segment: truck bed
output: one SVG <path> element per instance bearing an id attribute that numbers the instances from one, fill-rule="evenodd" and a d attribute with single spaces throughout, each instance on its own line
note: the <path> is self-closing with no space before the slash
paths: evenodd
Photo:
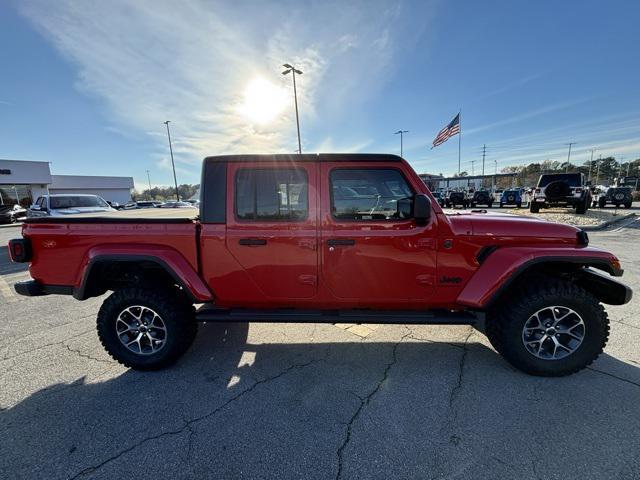
<path id="1" fill-rule="evenodd" d="M 62 223 L 68 224 L 75 223 L 192 223 L 199 215 L 199 210 L 194 208 L 150 208 L 146 209 L 119 210 L 114 212 L 75 214 L 57 217 L 39 217 L 27 218 L 25 222 L 29 224 L 36 223 L 40 224 L 45 223 L 49 224 L 53 223 L 57 224 Z"/>

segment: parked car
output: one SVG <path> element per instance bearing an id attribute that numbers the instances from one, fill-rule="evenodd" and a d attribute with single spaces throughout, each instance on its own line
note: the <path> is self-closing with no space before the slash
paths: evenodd
<path id="1" fill-rule="evenodd" d="M 206 158 L 203 167 L 203 207 L 198 218 L 110 218 L 28 218 L 22 230 L 23 237 L 9 242 L 11 260 L 28 263 L 32 280 L 14 285 L 20 295 L 72 294 L 78 301 L 112 292 L 103 302 L 97 317 L 97 330 L 101 343 L 115 360 L 133 369 L 152 370 L 166 367 L 185 353 L 196 337 L 198 322 L 246 322 L 475 324 L 481 320 L 492 346 L 514 366 L 532 375 L 565 376 L 586 367 L 600 355 L 607 341 L 610 324 L 601 303 L 619 305 L 630 302 L 632 290 L 611 278 L 623 275 L 621 263 L 612 253 L 589 246 L 588 234 L 573 226 L 519 217 L 462 212 L 446 216 L 425 185 L 406 161 L 395 155 L 373 154 L 230 155 Z M 333 197 L 334 187 L 347 184 L 354 186 L 352 194 L 361 195 L 358 191 L 393 191 L 388 203 L 373 202 L 365 215 Z"/>
<path id="2" fill-rule="evenodd" d="M 27 210 L 27 217 L 50 217 L 63 216 L 84 213 L 116 212 L 103 198 L 96 195 L 84 194 L 54 194 L 39 197 L 33 205 Z"/>
<path id="3" fill-rule="evenodd" d="M 483 190 L 478 190 L 473 193 L 471 200 L 471 207 L 474 207 L 478 205 L 484 205 L 488 207 L 488 208 L 492 208 L 493 200 L 492 196 L 489 191 Z"/>
<path id="4" fill-rule="evenodd" d="M 499 207 L 501 208 L 506 205 L 514 205 L 518 208 L 521 208 L 522 204 L 522 190 L 518 189 L 512 189 L 508 190 L 504 190 L 500 198 L 500 202 Z"/>
<path id="5" fill-rule="evenodd" d="M 184 201 L 169 201 L 159 205 L 159 208 L 195 208 L 195 206 L 191 203 Z"/>
<path id="6" fill-rule="evenodd" d="M 500 202 L 501 197 L 503 192 L 504 192 L 504 189 L 498 188 L 494 190 L 493 193 L 494 202 Z"/>
<path id="7" fill-rule="evenodd" d="M 124 209 L 125 205 L 120 204 L 120 203 L 107 200 L 106 199 L 107 204 L 114 209 L 119 210 Z"/>
<path id="8" fill-rule="evenodd" d="M 451 208 L 459 205 L 464 208 L 468 208 L 468 201 L 465 192 L 461 191 L 449 191 L 445 199 L 445 204 L 447 208 Z"/>
<path id="9" fill-rule="evenodd" d="M 433 192 L 433 194 L 434 197 L 440 206 L 443 207 L 445 206 L 445 200 L 444 195 L 442 191 L 437 191 Z"/>
<path id="10" fill-rule="evenodd" d="M 560 173 L 556 174 L 544 174 L 540 176 L 537 187 L 534 192 L 534 197 L 530 203 L 530 212 L 537 213 L 542 208 L 562 207 L 561 206 L 575 208 L 577 214 L 584 214 L 591 205 L 591 192 L 582 173 Z"/>
<path id="11" fill-rule="evenodd" d="M 13 205 L 0 205 L 0 223 L 14 223 L 27 217 L 27 210 L 19 204 Z"/>
<path id="12" fill-rule="evenodd" d="M 632 204 L 632 195 L 633 191 L 632 187 L 611 187 L 606 190 L 606 193 L 599 195 L 598 200 L 598 206 L 603 209 L 607 204 L 611 204 L 618 208 L 622 205 L 626 208 L 631 208 Z"/>
<path id="13" fill-rule="evenodd" d="M 156 208 L 162 206 L 164 202 L 160 201 L 152 200 L 145 200 L 143 201 L 139 201 L 130 203 L 125 206 L 125 209 L 137 209 Z"/>

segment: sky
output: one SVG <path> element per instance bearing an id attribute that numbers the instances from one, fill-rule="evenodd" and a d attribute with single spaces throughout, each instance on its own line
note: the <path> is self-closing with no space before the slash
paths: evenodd
<path id="1" fill-rule="evenodd" d="M 440 129 L 462 111 L 461 168 L 469 173 L 481 174 L 483 144 L 486 148 L 486 173 L 514 165 L 551 160 L 566 161 L 569 142 L 574 142 L 570 161 L 581 164 L 595 151 L 595 157 L 612 155 L 624 161 L 640 157 L 640 58 L 637 33 L 640 22 L 640 1 L 541 0 L 447 1 L 216 1 L 114 0 L 107 2 L 77 0 L 5 0 L 0 3 L 0 158 L 50 161 L 53 174 L 133 176 L 138 189 L 147 188 L 147 169 L 153 186 L 173 184 L 165 120 L 170 120 L 178 183 L 199 183 L 201 159 L 208 155 L 243 153 L 291 153 L 298 151 L 291 75 L 282 75 L 283 63 L 292 63 L 304 73 L 296 77 L 303 152 L 369 152 L 400 153 L 399 129 L 406 130 L 403 155 L 418 172 L 453 174 L 458 171 L 458 136 L 433 150 L 430 145 Z"/>

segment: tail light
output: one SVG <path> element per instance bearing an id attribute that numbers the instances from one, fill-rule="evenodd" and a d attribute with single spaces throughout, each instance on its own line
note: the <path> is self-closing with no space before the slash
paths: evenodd
<path id="1" fill-rule="evenodd" d="M 13 239 L 9 241 L 9 253 L 12 261 L 19 263 L 29 262 L 31 259 L 31 248 L 30 243 L 28 239 Z"/>
<path id="2" fill-rule="evenodd" d="M 575 190 L 576 193 L 580 193 L 584 190 L 583 189 L 579 187 L 575 189 Z"/>
<path id="3" fill-rule="evenodd" d="M 540 193 L 541 191 L 541 189 L 540 188 L 536 188 L 535 191 L 535 193 Z"/>

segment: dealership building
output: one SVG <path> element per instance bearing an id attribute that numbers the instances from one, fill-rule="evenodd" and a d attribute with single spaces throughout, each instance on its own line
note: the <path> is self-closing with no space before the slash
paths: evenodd
<path id="1" fill-rule="evenodd" d="M 32 204 L 39 196 L 49 194 L 95 194 L 110 202 L 125 203 L 131 200 L 131 193 L 134 186 L 133 177 L 105 176 L 55 175 L 51 174 L 49 162 L 35 161 L 9 160 L 0 159 L 0 204 L 13 204 L 18 203 L 26 207 Z"/>

